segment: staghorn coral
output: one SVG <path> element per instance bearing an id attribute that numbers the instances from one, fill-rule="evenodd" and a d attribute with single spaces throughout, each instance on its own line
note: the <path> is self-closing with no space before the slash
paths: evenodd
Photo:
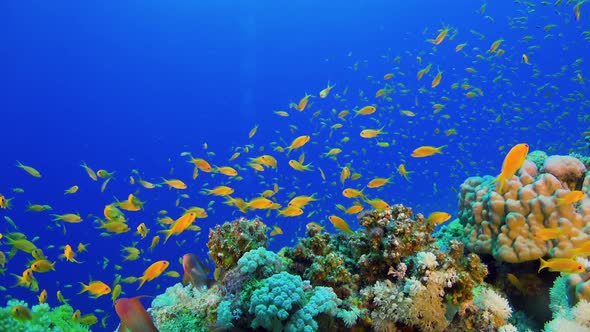
<path id="1" fill-rule="evenodd" d="M 251 250 L 261 247 L 266 248 L 268 239 L 266 235 L 269 229 L 264 223 L 257 219 L 249 220 L 242 218 L 231 222 L 227 222 L 222 225 L 217 225 L 214 229 L 210 229 L 208 242 L 209 254 L 217 267 L 227 271 L 235 266 L 242 255 Z"/>
<path id="2" fill-rule="evenodd" d="M 553 173 L 540 173 L 536 165 L 528 160 L 513 178 L 509 179 L 504 193 L 496 193 L 496 185 L 492 176 L 470 177 L 461 185 L 459 218 L 464 227 L 463 241 L 471 252 L 492 254 L 497 261 L 516 263 L 539 259 L 544 256 L 555 257 L 567 257 L 573 248 L 590 239 L 590 199 L 586 198 L 575 204 L 558 205 L 556 200 L 568 194 L 574 183 L 577 190 L 583 182 L 582 190 L 587 193 L 590 182 L 590 175 L 586 174 L 582 182 L 582 164 L 560 156 L 560 158 L 547 157 L 544 168 L 564 178 L 567 183 L 560 181 Z M 565 234 L 551 241 L 544 241 L 534 236 L 535 232 L 545 228 L 555 228 L 558 226 Z"/>

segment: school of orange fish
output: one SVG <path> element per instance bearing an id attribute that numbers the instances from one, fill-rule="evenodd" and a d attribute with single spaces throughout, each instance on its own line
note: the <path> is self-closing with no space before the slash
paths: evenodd
<path id="1" fill-rule="evenodd" d="M 122 263 L 109 265 L 107 257 L 104 263 L 113 273 L 114 283 L 102 272 L 99 279 L 80 284 L 80 294 L 88 292 L 94 298 L 110 294 L 114 302 L 121 294 L 124 283 L 138 283 L 137 289 L 161 276 L 180 277 L 177 271 L 168 271 L 170 260 L 156 260 L 158 247 L 172 238 L 184 239 L 176 244 L 185 247 L 185 232 L 200 232 L 199 219 L 208 218 L 219 203 L 233 207 L 236 215 L 264 212 L 268 221 L 274 223 L 271 236 L 282 235 L 282 220 L 320 220 L 321 227 L 351 233 L 355 215 L 366 209 L 386 209 L 406 191 L 423 191 L 425 201 L 455 196 L 456 186 L 474 171 L 497 173 L 499 166 L 476 152 L 487 144 L 501 156 L 505 148 L 519 143 L 518 131 L 537 132 L 538 142 L 528 142 L 548 151 L 567 149 L 572 132 L 564 129 L 557 132 L 555 128 L 565 121 L 590 122 L 590 115 L 579 110 L 590 109 L 590 103 L 583 93 L 585 89 L 583 58 L 564 47 L 562 61 L 573 58 L 570 63 L 557 63 L 552 74 L 548 67 L 543 72 L 535 62 L 536 56 L 559 44 L 561 38 L 577 44 L 590 43 L 590 31 L 583 31 L 582 2 L 552 3 L 516 2 L 520 9 L 517 16 L 506 18 L 511 36 L 486 36 L 474 30 L 462 30 L 446 24 L 436 32 L 424 30 L 424 48 L 413 51 L 388 52 L 380 59 L 383 70 L 373 68 L 368 61 L 354 60 L 351 52 L 346 58 L 352 60 L 347 74 L 355 80 L 367 80 L 373 90 L 363 91 L 334 80 L 315 95 L 306 93 L 286 109 L 272 111 L 278 121 L 284 121 L 283 130 L 255 125 L 244 136 L 245 145 L 233 147 L 228 157 L 220 157 L 205 144 L 198 152 L 183 152 L 176 158 L 185 159 L 187 167 L 175 171 L 183 174 L 159 180 L 145 176 L 141 170 L 132 170 L 124 177 L 131 187 L 126 199 L 102 205 L 102 217 L 76 213 L 52 214 L 54 210 L 67 211 L 68 207 L 29 203 L 24 207 L 25 188 L 0 188 L 0 205 L 5 222 L 14 230 L 0 235 L 0 268 L 9 270 L 15 278 L 15 286 L 28 288 L 37 294 L 39 303 L 47 301 L 50 292 L 61 304 L 67 301 L 60 286 L 39 283 L 36 276 L 51 271 L 84 268 L 83 255 L 97 238 L 90 232 L 77 243 L 61 243 L 57 238 L 55 246 L 40 248 L 35 245 L 35 238 L 18 232 L 18 224 L 7 215 L 11 208 L 52 215 L 53 231 L 67 232 L 70 224 L 87 224 L 99 230 L 103 241 L 113 241 L 120 234 L 135 231 L 136 240 L 123 246 Z M 145 203 L 139 198 L 153 190 L 176 190 L 175 206 L 184 210 L 170 213 L 163 210 L 149 222 L 137 223 L 133 213 L 142 211 Z M 100 182 L 100 192 L 106 192 L 111 181 L 121 181 L 126 171 L 100 169 L 81 163 L 91 182 Z M 530 16 L 544 6 L 558 14 L 534 18 L 546 22 L 540 35 L 531 33 Z M 125 276 L 122 264 L 130 264 L 141 258 L 150 264 L 141 276 Z M 258 192 L 239 192 L 233 184 L 252 176 L 262 189 Z M 429 207 L 429 221 L 445 223 L 452 215 Z M 484 4 L 474 16 L 492 25 L 504 25 L 488 15 Z M 10 261 L 19 251 L 31 257 L 27 266 L 16 266 Z M 33 177 L 43 177 L 32 162 L 16 166 Z M 418 177 L 432 184 L 432 188 L 413 188 L 412 177 Z M 207 206 L 190 206 L 190 202 L 205 195 L 213 197 Z M 511 173 L 502 171 L 499 180 L 500 186 L 517 171 L 522 152 Z M 93 323 L 98 321 L 93 314 L 82 316 L 78 310 L 73 319 Z M 456 185 L 439 189 L 436 181 L 442 175 Z M 79 190 L 85 183 L 66 188 L 64 195 L 80 195 Z M 559 26 L 573 26 L 580 36 L 566 35 Z M 496 143 L 483 142 L 477 137 L 494 133 Z M 576 87 L 566 92 L 559 87 L 561 79 Z M 310 122 L 305 128 L 290 123 L 291 118 Z M 471 65 L 457 69 L 452 56 Z M 546 119 L 535 123 L 527 122 L 529 116 Z M 493 96 L 493 103 L 483 104 L 486 95 Z M 521 95 L 511 89 L 517 86 L 527 93 Z M 555 93 L 563 96 L 558 104 L 552 97 Z M 549 134 L 554 135 L 550 142 L 542 138 Z M 299 180 L 308 174 L 313 181 Z M 341 197 L 332 194 L 336 187 Z"/>

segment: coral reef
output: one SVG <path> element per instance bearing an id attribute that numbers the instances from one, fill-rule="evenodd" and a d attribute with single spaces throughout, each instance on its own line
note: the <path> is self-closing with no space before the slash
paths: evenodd
<path id="1" fill-rule="evenodd" d="M 576 204 L 559 204 L 559 200 L 574 190 L 581 190 L 587 194 L 590 183 L 590 176 L 586 172 L 585 166 L 576 158 L 569 156 L 550 156 L 545 159 L 542 171 L 531 161 L 527 160 L 517 174 L 507 181 L 506 191 L 502 193 L 497 192 L 494 178 L 490 176 L 468 178 L 461 186 L 459 219 L 465 228 L 463 241 L 469 251 L 484 254 L 491 254 L 496 260 L 511 263 L 525 262 L 547 256 L 552 257 L 569 257 L 572 250 L 590 239 L 590 198 L 585 197 Z M 559 237 L 545 241 L 534 234 L 544 229 L 558 229 L 563 232 Z"/>
<path id="2" fill-rule="evenodd" d="M 553 313 L 553 319 L 545 324 L 544 332 L 570 331 L 574 332 L 583 331 L 590 331 L 590 302 L 583 299 L 576 301 L 572 300 L 572 295 L 570 281 L 570 276 L 562 275 L 556 279 L 553 286 L 550 291 L 550 307 Z M 574 306 L 572 303 L 576 303 Z"/>
<path id="3" fill-rule="evenodd" d="M 266 248 L 268 239 L 266 234 L 269 229 L 264 223 L 257 219 L 249 220 L 242 218 L 231 222 L 227 222 L 222 225 L 217 225 L 214 229 L 210 229 L 208 242 L 209 254 L 216 266 L 226 271 L 235 266 L 242 255 L 250 250 L 262 247 Z"/>
<path id="4" fill-rule="evenodd" d="M 37 305 L 33 305 L 30 309 L 31 316 L 31 320 L 19 320 L 11 315 L 12 308 L 16 306 L 23 306 L 28 307 L 28 304 L 22 301 L 12 299 L 7 302 L 7 306 L 0 309 L 0 331 L 23 332 L 74 332 L 91 331 L 88 327 L 73 321 L 72 318 L 74 311 L 68 304 L 51 309 L 47 303 Z"/>
<path id="5" fill-rule="evenodd" d="M 162 332 L 169 331 L 199 331 L 204 332 L 210 330 L 209 326 L 215 323 L 214 319 L 215 309 L 219 304 L 222 297 L 218 294 L 219 290 L 215 285 L 212 289 L 196 288 L 189 284 L 186 287 L 179 283 L 166 289 L 165 293 L 158 295 L 152 302 L 151 307 L 147 310 L 153 318 L 154 323 Z"/>
<path id="6" fill-rule="evenodd" d="M 396 204 L 392 209 L 366 212 L 359 216 L 359 223 L 364 227 L 351 234 L 330 234 L 317 227 L 308 227 L 306 234 L 295 246 L 283 248 L 278 254 L 265 250 L 267 229 L 262 222 L 242 220 L 225 224 L 211 231 L 209 245 L 211 256 L 220 258 L 216 263 L 225 270 L 217 284 L 209 289 L 194 289 L 177 285 L 155 300 L 150 311 L 161 332 L 192 329 L 199 331 L 208 329 L 227 330 L 314 331 L 322 330 L 345 331 L 353 327 L 381 331 L 446 331 L 452 326 L 453 331 L 481 331 L 512 330 L 507 320 L 512 310 L 505 299 L 483 281 L 489 271 L 476 253 L 464 253 L 464 244 L 454 239 L 463 235 L 462 224 L 457 222 L 443 233 L 448 239 L 439 248 L 432 234 L 436 225 L 427 221 L 421 214 L 414 215 L 412 209 Z M 250 242 L 238 242 L 248 236 L 259 240 Z"/>

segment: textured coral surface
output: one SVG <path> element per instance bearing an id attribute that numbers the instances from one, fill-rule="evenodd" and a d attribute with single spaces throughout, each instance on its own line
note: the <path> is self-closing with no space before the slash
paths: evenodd
<path id="1" fill-rule="evenodd" d="M 545 257 L 568 257 L 572 249 L 590 239 L 590 199 L 586 197 L 575 204 L 558 204 L 558 199 L 563 198 L 574 189 L 588 193 L 590 178 L 583 163 L 571 156 L 550 156 L 544 160 L 544 167 L 540 170 L 537 163 L 527 160 L 521 169 L 507 183 L 502 193 L 497 192 L 497 182 L 490 176 L 468 178 L 461 186 L 459 219 L 465 228 L 463 241 L 471 252 L 490 254 L 497 260 L 512 263 L 524 262 Z M 546 241 L 535 236 L 535 233 L 546 228 L 559 229 L 564 233 L 555 239 Z"/>

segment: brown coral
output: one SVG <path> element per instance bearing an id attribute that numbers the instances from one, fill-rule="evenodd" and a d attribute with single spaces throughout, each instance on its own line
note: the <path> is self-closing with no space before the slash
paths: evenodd
<path id="1" fill-rule="evenodd" d="M 209 254 L 217 267 L 222 268 L 226 271 L 234 267 L 243 254 L 251 250 L 261 247 L 266 248 L 268 239 L 266 235 L 269 229 L 264 223 L 257 219 L 251 220 L 241 218 L 232 222 L 226 222 L 222 225 L 217 225 L 214 229 L 210 229 L 208 242 Z"/>

